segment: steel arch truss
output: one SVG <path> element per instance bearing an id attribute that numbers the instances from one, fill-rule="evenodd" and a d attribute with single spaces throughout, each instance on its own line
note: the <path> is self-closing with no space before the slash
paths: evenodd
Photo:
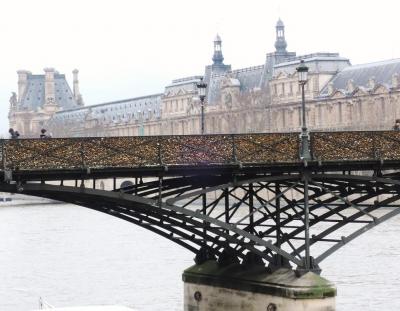
<path id="1" fill-rule="evenodd" d="M 148 197 L 165 203 L 168 207 L 197 213 L 196 217 L 203 222 L 203 231 L 207 232 L 216 227 L 229 234 L 229 238 L 216 236 L 213 241 L 207 241 L 207 245 L 218 249 L 217 253 L 228 247 L 236 257 L 245 258 L 248 252 L 255 252 L 248 247 L 253 245 L 257 250 L 256 254 L 274 266 L 289 262 L 299 267 L 304 267 L 308 240 L 311 256 L 310 268 L 318 269 L 320 263 L 335 251 L 366 231 L 400 213 L 400 182 L 393 177 L 393 173 L 379 178 L 370 172 L 366 172 L 362 175 L 313 173 L 307 171 L 297 174 L 258 176 L 239 175 L 233 176 L 212 176 L 176 178 L 155 181 L 132 186 L 122 191 Z M 306 233 L 305 191 L 308 187 L 308 212 L 309 234 Z"/>
<path id="2" fill-rule="evenodd" d="M 366 231 L 400 213 L 400 182 L 395 174 L 388 174 L 381 177 L 361 175 L 313 173 L 305 171 L 297 174 L 259 175 L 239 174 L 233 175 L 209 175 L 144 179 L 124 188 L 108 191 L 79 187 L 39 183 L 0 183 L 0 191 L 15 192 L 44 197 L 80 205 L 121 218 L 163 236 L 195 253 L 197 263 L 210 258 L 217 258 L 221 262 L 232 262 L 265 261 L 273 268 L 289 264 L 300 269 L 307 269 L 307 255 L 309 268 L 317 270 L 320 263 L 335 251 Z"/>

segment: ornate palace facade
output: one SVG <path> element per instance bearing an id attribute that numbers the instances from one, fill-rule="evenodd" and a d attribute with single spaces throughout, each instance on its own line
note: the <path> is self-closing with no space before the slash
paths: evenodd
<path id="1" fill-rule="evenodd" d="M 55 136 L 108 136 L 141 135 L 200 134 L 200 102 L 196 100 L 197 92 L 196 85 L 202 77 L 208 86 L 207 91 L 205 117 L 205 133 L 269 132 L 299 131 L 301 120 L 301 94 L 297 79 L 296 68 L 302 59 L 310 69 L 308 83 L 306 84 L 307 120 L 309 128 L 316 130 L 373 129 L 390 129 L 400 116 L 400 59 L 351 66 L 349 60 L 336 53 L 320 53 L 298 56 L 293 51 L 288 53 L 284 25 L 280 19 L 276 26 L 275 52 L 267 54 L 264 64 L 257 66 L 235 70 L 224 64 L 221 38 L 217 35 L 214 41 L 214 52 L 211 65 L 206 66 L 204 74 L 175 80 L 165 88 L 163 93 L 88 106 L 84 106 L 78 83 L 78 70 L 73 71 L 73 91 L 68 85 L 64 76 L 51 69 L 45 69 L 45 75 L 34 75 L 26 71 L 19 71 L 18 96 L 14 93 L 10 101 L 9 126 L 19 130 L 24 137 L 37 137 L 41 128 L 46 128 Z"/>

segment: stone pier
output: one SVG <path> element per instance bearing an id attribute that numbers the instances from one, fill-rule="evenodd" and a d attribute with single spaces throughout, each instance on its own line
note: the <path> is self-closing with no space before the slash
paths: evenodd
<path id="1" fill-rule="evenodd" d="M 216 261 L 210 260 L 199 265 L 195 265 L 185 270 L 183 274 L 184 288 L 184 311 L 335 311 L 335 304 L 336 288 L 332 283 L 312 272 L 308 272 L 300 276 L 292 269 L 280 268 L 273 272 L 263 266 L 256 266 L 246 267 L 236 263 L 221 267 Z"/>

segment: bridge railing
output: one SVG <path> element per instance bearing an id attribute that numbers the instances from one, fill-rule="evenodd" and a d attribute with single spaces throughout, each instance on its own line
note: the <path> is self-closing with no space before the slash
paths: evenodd
<path id="1" fill-rule="evenodd" d="M 372 160 L 400 160 L 400 131 L 348 131 L 346 132 L 314 132 L 310 134 L 311 146 L 311 150 L 314 160 L 331 161 L 349 161 Z"/>
<path id="2" fill-rule="evenodd" d="M 274 133 L 272 134 L 259 134 L 175 136 L 121 137 L 69 138 L 35 139 L 2 140 L 2 151 L 3 169 L 23 170 L 69 169 L 86 167 L 93 168 L 116 167 L 139 167 L 169 165 L 202 165 L 225 164 L 240 162 L 247 163 L 279 163 L 298 162 L 299 133 Z"/>
<path id="3" fill-rule="evenodd" d="M 211 165 L 237 163 L 250 164 L 254 163 L 259 164 L 297 163 L 301 161 L 299 157 L 300 140 L 299 133 L 267 133 L 265 134 L 197 135 L 173 136 L 115 137 L 32 139 L 0 140 L 0 160 L 2 164 L 1 169 L 17 170 L 41 170 L 85 168 L 125 167 L 129 168 L 168 165 L 166 166 Z M 348 132 L 314 132 L 310 134 L 310 146 L 313 160 L 331 161 L 392 160 L 396 159 L 400 160 L 400 131 L 350 131 Z"/>

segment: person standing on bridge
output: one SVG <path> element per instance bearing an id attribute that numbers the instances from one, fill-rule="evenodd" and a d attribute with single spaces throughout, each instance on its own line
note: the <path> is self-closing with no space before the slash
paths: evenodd
<path id="1" fill-rule="evenodd" d="M 51 135 L 46 134 L 47 130 L 45 129 L 41 129 L 40 139 L 41 137 L 41 139 L 46 138 L 51 138 Z"/>
<path id="2" fill-rule="evenodd" d="M 395 124 L 393 128 L 393 130 L 395 130 L 399 131 L 400 129 L 400 119 L 396 119 Z"/>
<path id="3" fill-rule="evenodd" d="M 20 135 L 18 131 L 14 131 L 14 129 L 12 128 L 9 129 L 10 138 L 13 139 L 18 139 Z"/>

